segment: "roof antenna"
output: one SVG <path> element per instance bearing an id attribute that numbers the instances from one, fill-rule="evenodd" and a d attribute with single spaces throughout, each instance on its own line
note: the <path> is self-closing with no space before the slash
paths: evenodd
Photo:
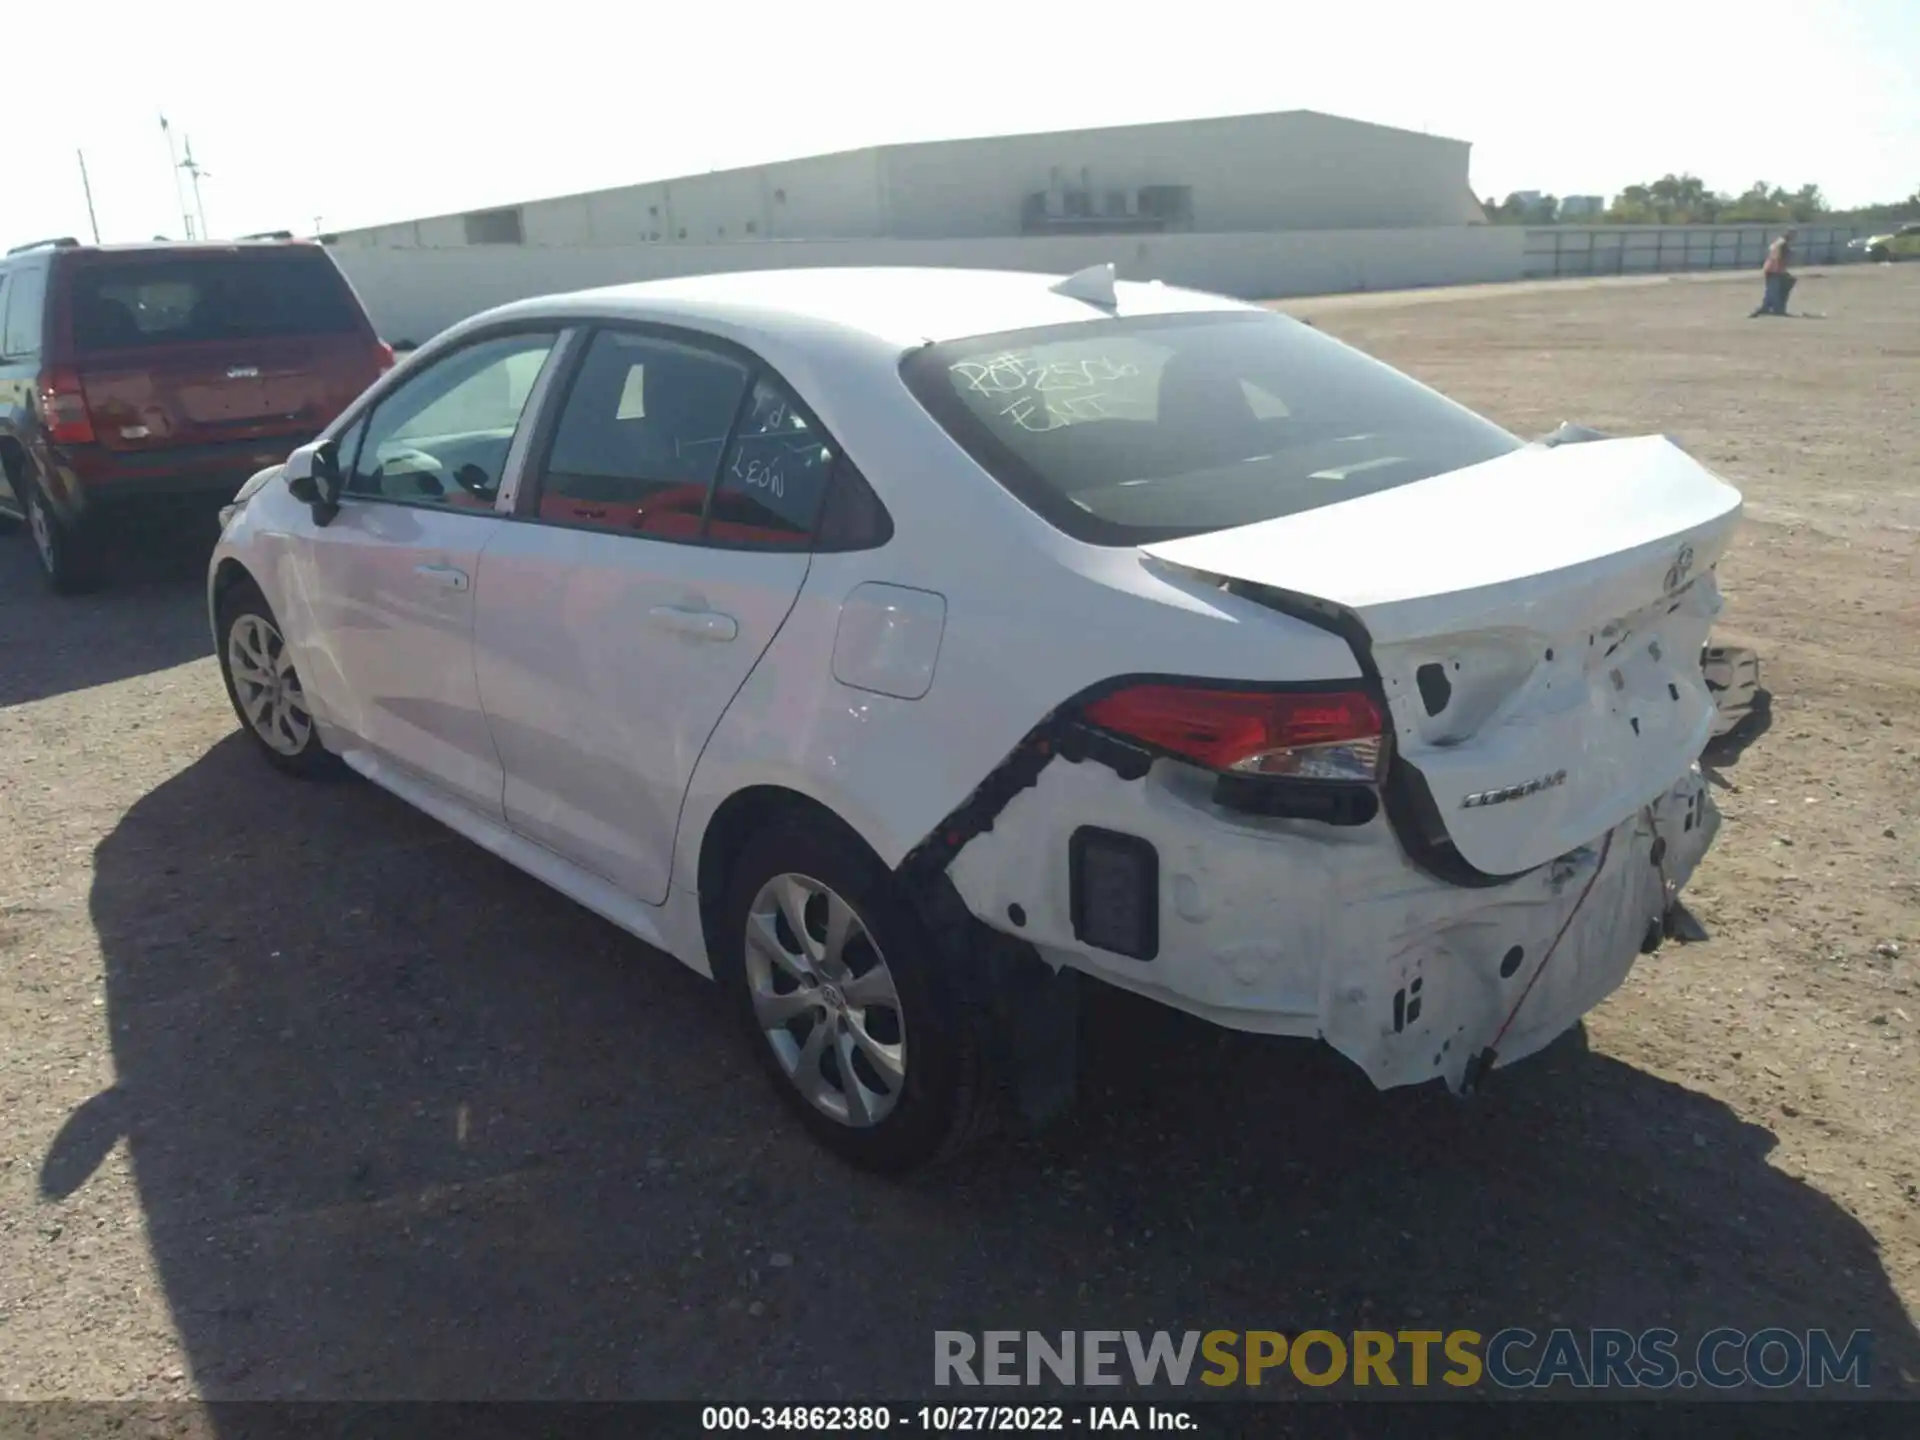
<path id="1" fill-rule="evenodd" d="M 1050 286 L 1052 292 L 1109 310 L 1117 310 L 1116 269 L 1113 263 L 1107 262 L 1085 268 Z"/>

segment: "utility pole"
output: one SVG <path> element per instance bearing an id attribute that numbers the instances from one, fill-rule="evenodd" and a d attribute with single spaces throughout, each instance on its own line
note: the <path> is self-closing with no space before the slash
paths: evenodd
<path id="1" fill-rule="evenodd" d="M 200 187 L 201 178 L 212 178 L 210 174 L 197 165 L 192 155 L 190 136 L 184 139 L 185 158 L 180 167 L 190 176 L 199 223 L 199 236 L 203 241 L 209 237 Z"/>
<path id="2" fill-rule="evenodd" d="M 94 242 L 97 246 L 100 242 L 100 236 L 83 150 L 76 149 L 80 172 L 89 215 L 89 219 Z"/>
<path id="3" fill-rule="evenodd" d="M 185 239 L 194 239 L 194 227 L 191 215 L 186 205 L 180 179 L 180 167 L 169 123 L 163 113 L 160 117 L 160 126 L 166 138 L 169 155 L 170 174 L 180 209 Z"/>

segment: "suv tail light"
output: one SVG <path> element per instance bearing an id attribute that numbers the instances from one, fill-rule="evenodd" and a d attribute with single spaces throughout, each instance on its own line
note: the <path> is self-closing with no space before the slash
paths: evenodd
<path id="1" fill-rule="evenodd" d="M 41 373 L 38 387 L 39 403 L 50 441 L 56 444 L 91 444 L 96 438 L 78 373 L 67 368 L 55 368 Z"/>
<path id="2" fill-rule="evenodd" d="M 376 356 L 377 370 L 379 374 L 384 374 L 395 366 L 397 358 L 393 346 L 386 342 L 378 341 L 376 345 Z"/>
<path id="3" fill-rule="evenodd" d="M 1345 690 L 1309 691 L 1232 691 L 1177 684 L 1154 683 L 1129 686 L 1096 699 L 1082 709 L 1082 718 L 1096 727 L 1231 776 L 1266 777 L 1373 784 L 1380 779 L 1385 749 L 1385 724 L 1377 703 L 1364 692 Z"/>

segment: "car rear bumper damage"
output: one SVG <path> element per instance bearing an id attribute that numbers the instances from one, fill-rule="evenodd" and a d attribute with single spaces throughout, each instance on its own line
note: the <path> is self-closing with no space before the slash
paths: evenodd
<path id="1" fill-rule="evenodd" d="M 1502 884 L 1473 888 L 1449 884 L 1412 863 L 1384 816 L 1354 828 L 1232 814 L 1213 804 L 1212 777 L 1175 762 L 1158 761 L 1142 779 L 1124 780 L 1104 764 L 1054 758 L 951 858 L 947 872 L 969 910 L 985 924 L 1030 943 L 1047 964 L 1074 968 L 1232 1029 L 1325 1038 L 1383 1089 L 1442 1078 L 1453 1089 L 1471 1088 L 1482 1070 L 1529 1056 L 1560 1035 L 1621 984 L 1711 843 L 1720 822 L 1697 766 L 1619 827 L 1560 859 Z M 1090 914 L 1138 916 L 1153 932 L 1133 957 L 1088 941 Z M 1104 842 L 1119 856 L 1097 874 L 1079 855 Z M 1141 904 L 1128 897 L 1129 883 L 1151 891 Z"/>

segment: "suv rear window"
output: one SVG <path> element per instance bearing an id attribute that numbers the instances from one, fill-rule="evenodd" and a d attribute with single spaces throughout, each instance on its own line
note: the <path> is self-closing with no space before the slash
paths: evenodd
<path id="1" fill-rule="evenodd" d="M 358 332 L 362 323 L 359 309 L 331 261 L 322 254 L 289 253 L 269 256 L 131 258 L 74 266 L 70 288 L 73 340 L 82 353 L 192 342 Z"/>
<path id="2" fill-rule="evenodd" d="M 973 458 L 1029 507 L 1074 538 L 1101 545 L 1135 545 L 1265 521 L 1395 487 L 1494 458 L 1522 445 L 1516 437 L 1408 377 L 1296 321 L 1271 313 L 1227 312 L 1119 318 L 942 343 L 914 352 L 903 362 L 903 375 L 915 396 Z"/>

